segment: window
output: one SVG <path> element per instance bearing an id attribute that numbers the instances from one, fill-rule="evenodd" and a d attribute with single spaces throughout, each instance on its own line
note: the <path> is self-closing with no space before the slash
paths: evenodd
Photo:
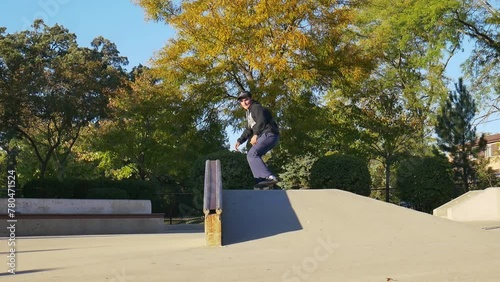
<path id="1" fill-rule="evenodd" d="M 500 154 L 500 142 L 496 142 L 496 143 L 491 144 L 491 156 L 499 156 Z"/>
<path id="2" fill-rule="evenodd" d="M 486 157 L 500 156 L 500 142 L 497 142 L 493 143 L 487 144 L 486 148 L 484 152 Z"/>
<path id="3" fill-rule="evenodd" d="M 485 151 L 485 157 L 487 157 L 487 158 L 492 156 L 491 148 L 491 144 L 487 144 Z"/>

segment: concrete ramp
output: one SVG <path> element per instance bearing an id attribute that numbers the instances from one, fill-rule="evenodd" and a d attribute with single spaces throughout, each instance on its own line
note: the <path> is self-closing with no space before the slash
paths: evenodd
<path id="1" fill-rule="evenodd" d="M 451 201 L 437 208 L 433 211 L 433 215 L 444 218 L 456 221 L 500 221 L 500 187 L 492 187 L 484 190 L 480 190 L 470 191 Z"/>
<path id="2" fill-rule="evenodd" d="M 388 238 L 396 238 L 398 243 L 414 244 L 419 241 L 423 243 L 434 240 L 441 240 L 448 235 L 463 232 L 462 228 L 467 227 L 441 218 L 370 198 L 339 190 L 329 189 L 320 190 L 291 190 L 287 191 L 273 190 L 256 191 L 250 190 L 224 190 L 224 212 L 222 217 L 223 225 L 223 244 L 247 243 L 258 244 L 259 242 L 296 240 L 303 241 L 313 241 L 322 236 L 332 236 L 341 241 L 349 242 L 366 243 L 373 241 L 392 241 Z"/>
<path id="3" fill-rule="evenodd" d="M 392 281 L 450 281 L 497 281 L 500 276 L 500 235 L 495 231 L 486 231 L 477 226 L 466 225 L 366 197 L 339 190 L 319 190 L 259 191 L 224 191 L 223 242 L 228 250 L 235 250 L 243 255 L 238 257 L 238 263 L 243 268 L 250 268 L 252 257 L 262 264 L 254 268 L 262 271 L 246 276 L 239 274 L 220 276 L 211 271 L 221 281 Z M 227 262 L 225 252 L 217 252 L 217 256 Z"/>
<path id="4" fill-rule="evenodd" d="M 149 281 L 170 281 L 181 282 L 204 281 L 236 282 L 296 282 L 303 281 L 326 282 L 376 282 L 387 281 L 410 282 L 434 281 L 445 282 L 498 282 L 500 275 L 500 229 L 485 230 L 478 226 L 452 221 L 340 190 L 246 191 L 224 191 L 223 234 L 224 246 L 215 248 L 204 246 L 204 233 L 174 233 L 146 235 L 99 236 L 36 238 L 18 238 L 18 275 L 0 274 L 2 281 L 72 282 Z M 6 247 L 8 242 L 5 238 L 0 244 L 4 246 L 0 253 L 9 256 Z"/>

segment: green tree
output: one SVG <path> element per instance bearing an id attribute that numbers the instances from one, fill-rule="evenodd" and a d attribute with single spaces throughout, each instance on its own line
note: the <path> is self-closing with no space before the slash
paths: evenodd
<path id="1" fill-rule="evenodd" d="M 242 128 L 244 113 L 233 99 L 240 90 L 250 90 L 258 101 L 272 109 L 282 128 L 283 142 L 275 151 L 283 151 L 283 156 L 289 158 L 291 154 L 300 154 L 299 145 L 306 145 L 304 150 L 317 149 L 314 139 L 321 133 L 318 129 L 324 122 L 316 122 L 315 115 L 320 112 L 321 97 L 334 79 L 338 80 L 346 76 L 353 80 L 360 79 L 364 68 L 359 65 L 369 65 L 372 61 L 347 38 L 353 34 L 347 32 L 352 14 L 356 12 L 351 3 L 307 0 L 287 2 L 273 0 L 256 2 L 247 0 L 235 1 L 184 1 L 140 0 L 135 1 L 144 8 L 149 18 L 158 21 L 164 21 L 177 30 L 177 37 L 169 42 L 155 60 L 158 73 L 164 83 L 175 83 L 192 102 L 206 108 L 222 108 L 221 118 L 234 128 Z"/>
<path id="2" fill-rule="evenodd" d="M 355 103 L 352 99 L 342 103 L 339 98 L 333 106 L 342 117 L 340 118 L 351 121 L 351 127 L 346 128 L 352 133 L 345 135 L 356 140 L 352 146 L 356 146 L 359 151 L 364 155 L 372 159 L 380 161 L 384 169 L 385 189 L 385 200 L 389 203 L 390 197 L 391 169 L 405 156 L 409 154 L 416 145 L 423 140 L 423 125 L 426 118 L 417 109 L 412 109 L 412 105 L 407 104 L 403 96 L 403 91 L 396 86 L 384 85 L 383 79 L 373 82 L 369 89 L 365 89 L 369 93 L 361 92 Z"/>
<path id="3" fill-rule="evenodd" d="M 279 174 L 280 179 L 281 177 L 280 186 L 284 189 L 289 189 L 312 188 L 316 187 L 309 187 L 310 181 L 310 173 L 312 167 L 318 158 L 314 157 L 310 154 L 299 156 L 293 159 L 288 161 L 282 168 L 283 172 Z"/>
<path id="4" fill-rule="evenodd" d="M 355 193 L 361 195 L 366 196 L 370 196 L 370 189 L 371 181 L 368 166 L 365 160 L 359 157 L 341 154 L 334 154 L 332 155 L 324 156 L 316 160 L 310 171 L 310 187 L 314 189 L 339 189 Z"/>
<path id="5" fill-rule="evenodd" d="M 354 24 L 359 28 L 360 36 L 360 43 L 382 60 L 376 65 L 390 64 L 396 68 L 400 66 L 405 73 L 400 73 L 401 83 L 412 76 L 418 76 L 422 84 L 431 89 L 442 81 L 447 62 L 460 45 L 461 33 L 457 28 L 454 13 L 462 8 L 462 0 L 425 0 L 403 1 L 377 0 L 367 0 L 361 5 L 360 12 L 354 19 Z"/>
<path id="6" fill-rule="evenodd" d="M 109 119 L 101 121 L 89 141 L 90 146 L 93 150 L 88 152 L 87 157 L 97 161 L 108 177 L 121 179 L 126 178 L 135 178 L 143 180 L 148 180 L 166 176 L 175 178 L 179 180 L 186 178 L 192 161 L 196 160 L 200 155 L 219 150 L 223 148 L 225 139 L 222 123 L 218 119 L 216 109 L 209 111 L 194 104 L 188 99 L 183 98 L 178 89 L 171 87 L 167 84 L 162 84 L 152 71 L 140 65 L 130 73 L 130 87 L 112 98 L 110 104 L 113 114 Z"/>
<path id="7" fill-rule="evenodd" d="M 359 9 L 352 22 L 358 36 L 351 38 L 358 43 L 375 63 L 362 73 L 364 79 L 358 80 L 346 79 L 335 82 L 328 97 L 328 104 L 336 113 L 338 122 L 345 138 L 343 142 L 373 160 L 377 160 L 382 163 L 384 171 L 386 201 L 390 200 L 391 169 L 403 158 L 425 142 L 429 135 L 435 105 L 445 98 L 446 92 L 442 78 L 446 65 L 445 52 L 457 45 L 459 34 L 452 25 L 453 21 L 452 10 L 460 6 L 456 0 L 411 1 L 398 2 L 383 0 L 361 1 Z"/>
<path id="8" fill-rule="evenodd" d="M 439 113 L 435 130 L 438 137 L 438 144 L 439 148 L 450 155 L 455 171 L 455 179 L 459 182 L 461 187 L 460 194 L 467 192 L 471 189 L 471 184 L 475 182 L 476 178 L 476 163 L 473 159 L 477 159 L 479 152 L 484 151 L 486 144 L 484 134 L 478 139 L 476 133 L 476 127 L 472 124 L 476 113 L 476 106 L 474 100 L 464 84 L 461 77 L 455 85 L 455 91 L 450 91 L 448 100 L 441 108 Z"/>
<path id="9" fill-rule="evenodd" d="M 477 174 L 478 184 L 477 189 L 481 189 L 479 190 L 485 189 L 491 187 L 499 187 L 500 185 L 500 179 L 498 176 L 497 178 L 497 173 L 490 165 L 490 160 L 491 159 L 482 157 L 478 159 Z"/>
<path id="10" fill-rule="evenodd" d="M 477 101 L 488 107 L 488 114 L 500 111 L 500 44 L 500 13 L 498 3 L 492 4 L 485 0 L 469 0 L 463 2 L 463 8 L 454 11 L 454 19 L 456 20 L 457 30 L 463 35 L 464 41 L 467 39 L 472 42 L 472 51 L 470 56 L 464 65 L 465 74 L 470 78 L 471 84 L 471 88 L 481 100 Z"/>
<path id="11" fill-rule="evenodd" d="M 272 152 L 272 164 L 279 168 L 289 167 L 285 171 L 290 171 L 290 164 L 296 162 L 290 160 L 302 159 L 307 155 L 318 157 L 323 155 L 335 145 L 339 138 L 335 126 L 330 118 L 331 113 L 329 108 L 321 105 L 320 99 L 310 91 L 305 91 L 297 95 L 293 95 L 288 98 L 289 102 L 282 110 L 279 118 L 280 124 L 280 140 L 279 147 Z M 302 178 L 302 184 L 306 184 Z"/>
<path id="12" fill-rule="evenodd" d="M 396 174 L 396 188 L 401 200 L 408 203 L 417 210 L 430 213 L 436 208 L 452 199 L 453 197 L 453 185 L 452 169 L 447 159 L 443 156 L 428 156 L 426 157 L 414 157 L 404 160 L 398 168 Z"/>
<path id="13" fill-rule="evenodd" d="M 51 158 L 57 162 L 59 178 L 64 177 L 64 169 L 69 155 L 83 128 L 89 124 L 105 117 L 109 98 L 121 85 L 124 75 L 122 66 L 128 63 L 126 58 L 120 56 L 114 44 L 100 36 L 91 42 L 91 48 L 79 47 L 76 41 L 76 36 L 60 25 L 49 27 L 40 20 L 36 20 L 33 25 L 33 29 L 12 34 L 4 34 L 5 28 L 0 35 L 0 52 L 2 60 L 0 60 L 0 86 L 3 132 L 15 132 L 30 144 L 40 164 L 39 177 L 44 178 Z"/>

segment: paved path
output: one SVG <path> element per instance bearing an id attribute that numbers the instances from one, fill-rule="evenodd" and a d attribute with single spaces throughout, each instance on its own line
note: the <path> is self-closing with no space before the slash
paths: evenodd
<path id="1" fill-rule="evenodd" d="M 225 191 L 223 221 L 225 247 L 205 247 L 202 226 L 172 229 L 162 234 L 79 236 L 17 238 L 16 275 L 7 273 L 8 266 L 5 262 L 0 272 L 0 281 L 73 282 L 104 281 L 108 282 L 147 281 L 315 281 L 378 281 L 419 282 L 500 281 L 500 236 L 499 223 L 482 223 L 468 224 L 453 222 L 371 199 L 336 190 L 302 190 L 294 191 Z M 0 252 L 6 263 L 9 255 L 7 239 L 0 240 Z"/>

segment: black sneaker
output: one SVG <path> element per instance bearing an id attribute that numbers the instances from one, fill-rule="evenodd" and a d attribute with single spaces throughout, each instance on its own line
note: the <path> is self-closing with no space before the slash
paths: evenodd
<path id="1" fill-rule="evenodd" d="M 270 176 L 266 178 L 266 180 L 273 181 L 277 182 L 275 183 L 279 182 L 279 180 L 276 176 L 272 175 L 270 175 Z"/>
<path id="2" fill-rule="evenodd" d="M 279 182 L 281 181 L 275 176 L 273 175 L 269 175 L 271 176 L 267 177 L 265 181 L 267 182 L 265 183 L 269 183 L 269 185 L 278 183 Z"/>

